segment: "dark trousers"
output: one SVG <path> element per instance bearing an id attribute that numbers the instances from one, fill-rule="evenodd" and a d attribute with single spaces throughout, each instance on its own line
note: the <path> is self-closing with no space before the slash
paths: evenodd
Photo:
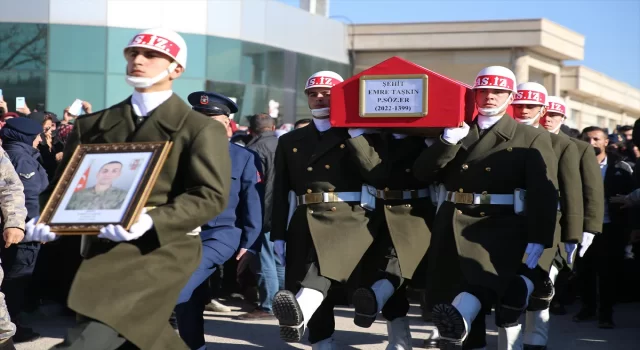
<path id="1" fill-rule="evenodd" d="M 357 269 L 360 275 L 359 282 L 362 287 L 369 287 L 378 280 L 385 279 L 389 280 L 396 289 L 400 288 L 404 281 L 396 251 L 389 232 L 385 222 L 380 231 L 369 248 L 365 253 Z"/>
<path id="2" fill-rule="evenodd" d="M 407 316 L 410 306 L 409 301 L 407 295 L 407 285 L 403 284 L 400 288 L 398 288 L 395 292 L 389 299 L 383 307 L 381 312 L 383 316 L 386 320 L 391 322 L 397 318 L 399 318 Z"/>
<path id="3" fill-rule="evenodd" d="M 595 311 L 597 307 L 600 313 L 611 314 L 616 297 L 616 291 L 618 280 L 618 271 L 620 271 L 623 257 L 624 242 L 622 228 L 613 224 L 604 224 L 602 234 L 596 236 L 593 240 L 592 244 L 583 257 L 576 262 L 576 267 L 581 287 L 580 290 L 583 306 L 584 307 Z"/>
<path id="4" fill-rule="evenodd" d="M 200 265 L 181 292 L 178 300 L 178 304 L 175 308 L 177 322 L 180 336 L 191 349 L 197 349 L 205 345 L 204 332 L 204 321 L 203 314 L 207 298 L 209 297 L 208 280 L 218 265 L 222 264 L 234 255 L 235 250 L 221 242 L 214 240 L 203 241 L 203 248 L 202 259 Z"/>
<path id="5" fill-rule="evenodd" d="M 63 350 L 117 350 L 138 350 L 139 348 L 119 335 L 115 330 L 104 324 L 93 320 L 85 320 L 69 330 L 65 337 L 64 342 L 54 346 L 50 349 Z"/>
<path id="6" fill-rule="evenodd" d="M 0 257 L 2 260 L 2 267 L 5 273 L 4 280 L 1 287 L 6 299 L 8 311 L 11 319 L 15 321 L 22 308 L 25 301 L 25 296 L 30 284 L 36 263 L 40 247 L 40 243 L 31 242 L 27 243 L 20 243 L 4 249 L 4 240 L 0 239 L 0 243 L 3 247 L 0 251 Z"/>

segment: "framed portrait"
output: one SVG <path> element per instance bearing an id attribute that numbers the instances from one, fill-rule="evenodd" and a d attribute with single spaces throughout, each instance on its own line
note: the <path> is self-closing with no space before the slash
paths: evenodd
<path id="1" fill-rule="evenodd" d="M 173 143 L 169 142 L 142 142 L 140 143 L 81 144 L 77 147 L 44 209 L 38 222 L 49 225 L 52 232 L 62 235 L 98 234 L 101 228 L 109 224 L 120 225 L 128 230 L 143 211 L 147 200 Z"/>

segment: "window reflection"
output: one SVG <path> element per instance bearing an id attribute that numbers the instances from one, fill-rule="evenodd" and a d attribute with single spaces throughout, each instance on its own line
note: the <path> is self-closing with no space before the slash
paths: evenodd
<path id="1" fill-rule="evenodd" d="M 46 66 L 47 48 L 46 42 L 47 38 L 48 25 L 44 24 L 0 23 L 0 70 L 45 70 Z"/>

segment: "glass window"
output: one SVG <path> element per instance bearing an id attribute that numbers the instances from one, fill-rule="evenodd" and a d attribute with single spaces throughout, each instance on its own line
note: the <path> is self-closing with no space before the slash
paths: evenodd
<path id="1" fill-rule="evenodd" d="M 240 82 L 240 62 L 242 54 L 242 42 L 237 40 L 209 36 L 207 39 L 207 78 L 210 80 L 219 81 Z"/>
<path id="2" fill-rule="evenodd" d="M 233 119 L 238 123 L 242 125 L 247 125 L 247 122 L 244 117 L 247 115 L 251 114 L 249 111 L 244 109 L 245 103 L 245 85 L 241 84 L 213 81 L 208 81 L 206 85 L 207 91 L 212 91 L 221 94 L 230 98 L 235 99 L 237 106 L 238 104 L 239 111 L 233 115 Z"/>
<path id="3" fill-rule="evenodd" d="M 66 25 L 51 24 L 49 30 L 49 69 L 55 71 L 84 72 L 104 72 L 105 68 L 105 54 L 106 48 L 104 43 L 106 39 L 107 31 L 106 27 Z"/>
<path id="4" fill-rule="evenodd" d="M 180 33 L 187 45 L 188 50 L 187 67 L 180 80 L 184 78 L 194 78 L 203 79 L 206 74 L 206 53 L 207 37 L 203 35 L 190 34 Z"/>
<path id="5" fill-rule="evenodd" d="M 272 48 L 267 54 L 266 86 L 267 85 L 271 87 L 282 88 L 284 87 L 285 65 L 284 51 L 278 49 Z"/>
<path id="6" fill-rule="evenodd" d="M 0 71 L 7 70 L 45 70 L 47 61 L 47 42 L 48 24 L 6 23 L 0 23 Z"/>
<path id="7" fill-rule="evenodd" d="M 205 79 L 194 79 L 182 77 L 177 79 L 173 82 L 173 91 L 179 96 L 188 104 L 188 95 L 194 92 L 204 90 L 205 86 Z"/>
<path id="8" fill-rule="evenodd" d="M 105 108 L 105 78 L 104 73 L 81 73 L 59 72 L 49 72 L 47 82 L 47 110 L 57 114 L 60 118 L 64 109 L 72 104 L 75 99 L 80 99 L 88 102 L 92 105 L 92 109 L 95 111 Z"/>
<path id="9" fill-rule="evenodd" d="M 108 74 L 106 80 L 106 88 L 105 107 L 109 107 L 119 103 L 128 98 L 133 92 L 133 88 L 126 83 L 125 79 L 125 75 L 121 74 Z"/>
<path id="10" fill-rule="evenodd" d="M 126 71 L 126 61 L 123 53 L 124 49 L 130 41 L 140 30 L 138 29 L 108 27 L 107 44 L 107 73 L 124 74 Z"/>
<path id="11" fill-rule="evenodd" d="M 241 81 L 248 84 L 266 85 L 269 84 L 266 79 L 267 61 L 268 47 L 258 44 L 247 42 L 242 42 L 242 52 L 240 74 L 241 72 Z"/>
<path id="12" fill-rule="evenodd" d="M 38 103 L 45 103 L 46 89 L 45 70 L 33 71 L 24 71 L 16 70 L 14 71 L 0 71 L 0 79 L 3 98 L 7 103 L 7 106 L 10 112 L 15 112 L 15 103 L 16 97 L 24 97 L 26 104 L 30 109 L 34 109 Z"/>

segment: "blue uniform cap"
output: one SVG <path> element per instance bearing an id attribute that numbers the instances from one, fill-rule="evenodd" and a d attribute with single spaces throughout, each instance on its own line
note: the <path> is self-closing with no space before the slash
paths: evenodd
<path id="1" fill-rule="evenodd" d="M 227 97 L 218 93 L 201 91 L 191 93 L 187 98 L 193 109 L 206 115 L 224 115 L 228 116 L 238 111 L 238 108 L 237 104 Z"/>
<path id="2" fill-rule="evenodd" d="M 18 132 L 30 136 L 37 135 L 43 132 L 43 128 L 41 124 L 36 121 L 29 118 L 20 117 L 18 118 L 12 118 L 6 121 L 6 125 L 5 126 Z"/>

